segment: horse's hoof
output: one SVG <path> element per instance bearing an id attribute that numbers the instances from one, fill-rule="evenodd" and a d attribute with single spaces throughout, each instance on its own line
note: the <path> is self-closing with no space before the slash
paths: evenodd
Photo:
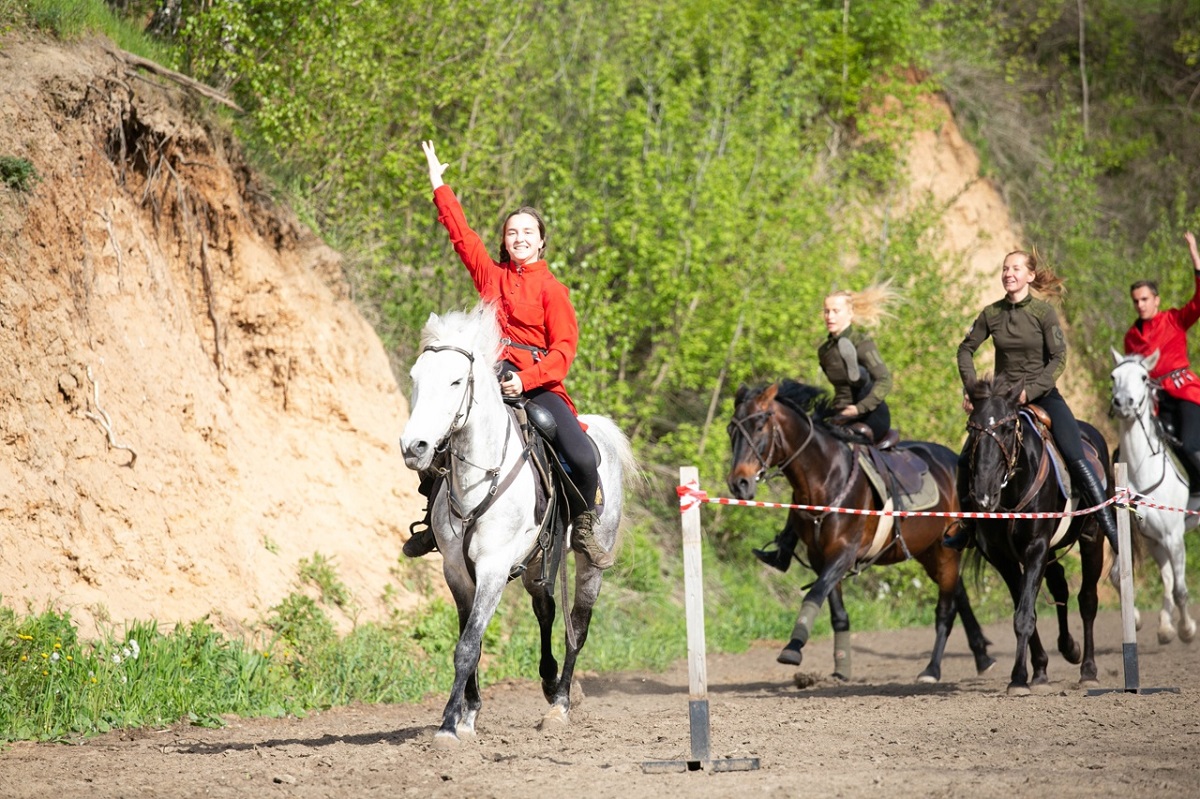
<path id="1" fill-rule="evenodd" d="M 996 663 L 995 658 L 988 657 L 985 661 L 977 662 L 977 675 L 983 675 L 992 670 Z"/>
<path id="2" fill-rule="evenodd" d="M 1193 620 L 1189 625 L 1181 625 L 1178 632 L 1180 640 L 1186 643 L 1189 643 L 1193 641 L 1195 637 L 1197 628 L 1196 624 Z"/>
<path id="3" fill-rule="evenodd" d="M 1159 644 L 1162 645 L 1170 644 L 1175 638 L 1175 631 L 1171 628 L 1160 628 L 1157 633 L 1157 639 Z"/>
<path id="4" fill-rule="evenodd" d="M 433 741 L 433 748 L 440 750 L 447 750 L 457 748 L 461 742 L 456 734 L 439 730 L 434 736 Z"/>
<path id="5" fill-rule="evenodd" d="M 1032 693 L 1028 685 L 1018 684 L 1010 684 L 1007 689 L 1007 696 L 1019 697 L 1030 696 Z"/>
<path id="6" fill-rule="evenodd" d="M 1079 688 L 1085 690 L 1092 690 L 1100 687 L 1099 680 L 1093 677 L 1091 678 L 1081 678 L 1079 682 Z"/>
<path id="7" fill-rule="evenodd" d="M 566 710 L 560 706 L 556 705 L 550 708 L 540 721 L 538 725 L 538 731 L 545 732 L 564 729 L 568 724 L 568 715 Z"/>
<path id="8" fill-rule="evenodd" d="M 798 666 L 802 663 L 803 657 L 802 644 L 794 639 L 777 655 L 777 662 L 787 665 Z"/>
<path id="9" fill-rule="evenodd" d="M 922 672 L 917 679 L 917 684 L 936 684 L 940 682 L 939 677 L 929 672 Z"/>

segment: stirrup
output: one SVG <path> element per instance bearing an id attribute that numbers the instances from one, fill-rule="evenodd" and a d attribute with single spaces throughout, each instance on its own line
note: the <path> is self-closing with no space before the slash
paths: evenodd
<path id="1" fill-rule="evenodd" d="M 424 518 L 409 525 L 410 538 L 403 544 L 402 551 L 405 556 L 411 558 L 417 558 L 438 550 L 436 538 L 429 524 L 428 514 Z M 423 525 L 423 529 L 416 529 Z"/>
<path id="2" fill-rule="evenodd" d="M 759 561 L 781 572 L 786 572 L 791 565 L 792 557 L 792 553 L 779 548 L 777 541 L 773 541 L 762 548 L 752 549 L 752 552 Z M 773 550 L 766 547 L 775 547 Z"/>

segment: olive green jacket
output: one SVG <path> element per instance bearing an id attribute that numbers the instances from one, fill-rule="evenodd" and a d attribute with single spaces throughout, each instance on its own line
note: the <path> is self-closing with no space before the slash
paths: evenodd
<path id="1" fill-rule="evenodd" d="M 958 348 L 957 357 L 958 369 L 964 385 L 976 379 L 973 357 L 977 348 L 990 336 L 995 346 L 995 382 L 998 387 L 1023 386 L 1029 401 L 1038 399 L 1054 388 L 1057 380 L 1065 369 L 1067 354 L 1066 340 L 1053 306 L 1031 295 L 1015 304 L 1004 298 L 984 308 Z"/>
<path id="2" fill-rule="evenodd" d="M 851 405 L 855 406 L 860 415 L 868 414 L 881 404 L 892 388 L 892 377 L 875 344 L 868 334 L 850 325 L 838 335 L 830 334 L 819 348 L 818 355 L 820 366 L 834 388 L 833 406 L 835 410 L 841 410 Z M 864 368 L 871 379 L 870 391 L 864 396 L 855 399 L 867 382 L 866 376 L 861 373 Z M 852 356 L 850 347 L 845 347 L 845 354 L 838 348 L 841 340 L 853 345 Z M 852 370 L 859 372 L 855 380 Z"/>

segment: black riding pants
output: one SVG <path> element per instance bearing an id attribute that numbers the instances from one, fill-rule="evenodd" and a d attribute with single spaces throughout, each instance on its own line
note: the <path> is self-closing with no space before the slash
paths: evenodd
<path id="1" fill-rule="evenodd" d="M 1175 433 L 1179 437 L 1185 451 L 1193 453 L 1200 452 L 1200 405 L 1186 400 L 1181 400 L 1165 395 L 1160 402 L 1160 415 L 1171 419 L 1174 423 Z"/>
<path id="2" fill-rule="evenodd" d="M 1056 387 L 1052 388 L 1049 392 L 1032 402 L 1043 408 L 1051 418 L 1051 432 L 1055 443 L 1066 462 L 1070 464 L 1084 459 L 1081 430 L 1072 412 Z"/>
<path id="3" fill-rule="evenodd" d="M 882 442 L 887 435 L 891 428 L 890 413 L 887 403 L 883 401 L 867 415 L 856 417 L 856 421 L 861 421 L 869 427 L 876 442 Z"/>
<path id="4" fill-rule="evenodd" d="M 589 510 L 594 510 L 598 485 L 598 466 L 591 442 L 569 405 L 559 396 L 544 388 L 535 388 L 524 393 L 527 399 L 550 412 L 556 423 L 556 446 L 570 469 L 572 478 L 580 492 Z"/>

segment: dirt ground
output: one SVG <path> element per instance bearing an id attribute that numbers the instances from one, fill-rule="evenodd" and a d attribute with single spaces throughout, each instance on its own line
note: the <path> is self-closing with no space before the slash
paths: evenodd
<path id="1" fill-rule="evenodd" d="M 108 734 L 77 745 L 17 744 L 0 757 L 0 797 L 70 796 L 507 797 L 565 788 L 577 797 L 859 796 L 1004 797 L 1196 796 L 1200 782 L 1200 676 L 1195 645 L 1158 645 L 1150 625 L 1139 634 L 1138 662 L 1143 689 L 1176 688 L 1180 692 L 1087 694 L 1077 686 L 1078 669 L 1051 653 L 1049 688 L 1024 699 L 1005 695 L 1014 646 L 1009 622 L 987 627 L 998 662 L 991 672 L 977 677 L 961 630 L 951 637 L 942 685 L 916 685 L 933 633 L 926 629 L 855 634 L 853 644 L 854 679 L 844 684 L 831 680 L 832 640 L 813 640 L 800 672 L 775 663 L 776 643 L 761 643 L 742 655 L 708 657 L 712 759 L 758 758 L 759 770 L 721 773 L 711 769 L 662 774 L 643 773 L 643 763 L 691 759 L 686 662 L 663 673 L 583 674 L 584 700 L 574 708 L 569 726 L 546 734 L 535 729 L 545 706 L 536 682 L 510 681 L 486 689 L 476 738 L 449 752 L 432 747 L 445 696 L 432 697 L 419 704 L 338 708 L 301 719 L 231 719 L 227 728 L 215 730 L 186 726 Z M 1098 661 L 1103 688 L 1124 688 L 1120 616 L 1108 611 L 1097 624 Z M 1042 637 L 1054 631 L 1043 609 Z M 794 674 L 814 684 L 797 689 Z"/>

